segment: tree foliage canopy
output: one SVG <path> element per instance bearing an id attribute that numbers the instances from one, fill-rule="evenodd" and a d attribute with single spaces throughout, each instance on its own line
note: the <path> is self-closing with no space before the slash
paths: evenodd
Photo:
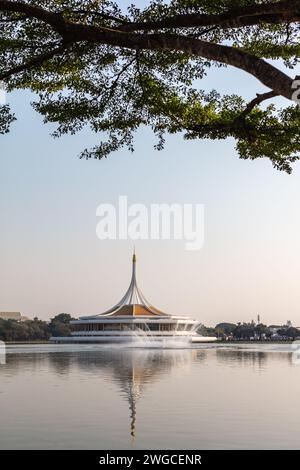
<path id="1" fill-rule="evenodd" d="M 13 320 L 8 320 L 0 319 L 0 340 L 5 341 L 29 341 L 48 340 L 52 336 L 70 336 L 71 330 L 70 321 L 74 319 L 68 314 L 62 313 L 57 315 L 48 322 L 38 319 L 37 317 L 32 320 L 28 320 L 20 322 Z"/>
<path id="2" fill-rule="evenodd" d="M 87 125 L 95 132 L 104 132 L 108 138 L 94 148 L 84 150 L 80 156 L 100 158 L 123 146 L 133 150 L 133 138 L 136 130 L 142 125 L 149 126 L 158 137 L 157 148 L 162 149 L 166 133 L 183 133 L 186 139 L 225 139 L 233 136 L 240 157 L 244 159 L 269 158 L 276 168 L 290 172 L 292 163 L 298 159 L 300 148 L 300 108 L 292 101 L 295 75 L 293 71 L 300 59 L 299 27 L 300 15 L 300 0 L 274 1 L 264 0 L 149 0 L 146 7 L 140 8 L 134 4 L 125 9 L 120 2 L 105 0 L 0 0 L 0 80 L 4 81 L 8 90 L 30 89 L 39 96 L 33 107 L 44 116 L 44 121 L 58 123 L 54 136 L 77 132 Z M 266 92 L 255 97 L 248 103 L 238 94 L 221 96 L 216 89 L 206 92 L 201 89 L 201 80 L 211 66 L 218 67 L 235 67 L 253 76 L 266 87 Z M 6 105 L 0 108 L 0 133 L 7 132 L 14 117 Z M 279 110 L 274 104 L 262 105 L 265 101 L 280 95 L 287 99 L 287 106 Z M 283 72 L 277 60 L 282 62 L 290 73 Z"/>

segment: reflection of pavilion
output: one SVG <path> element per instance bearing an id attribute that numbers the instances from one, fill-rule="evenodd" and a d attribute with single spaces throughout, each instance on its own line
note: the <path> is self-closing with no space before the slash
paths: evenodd
<path id="1" fill-rule="evenodd" d="M 118 385 L 122 395 L 126 398 L 129 404 L 130 416 L 130 432 L 133 443 L 136 435 L 137 403 L 141 397 L 144 389 L 148 384 L 160 379 L 164 375 L 170 373 L 173 368 L 184 367 L 191 363 L 195 358 L 197 351 L 189 349 L 188 350 L 136 349 L 134 348 L 122 349 L 116 348 L 103 349 L 94 351 L 83 351 L 70 354 L 70 365 L 75 363 L 79 368 L 91 371 L 96 374 L 101 374 L 101 368 L 106 373 L 102 375 L 108 380 Z M 55 357 L 51 353 L 49 357 L 55 367 Z"/>
<path id="2" fill-rule="evenodd" d="M 192 358 L 196 351 L 190 350 L 135 350 L 137 349 L 120 350 L 105 351 L 105 355 L 110 356 L 109 361 L 107 357 L 103 365 L 106 369 L 110 369 L 114 382 L 118 383 L 123 395 L 128 399 L 130 414 L 130 432 L 133 443 L 136 435 L 137 403 L 141 397 L 145 387 L 169 372 L 174 368 L 188 365 L 192 360 Z"/>

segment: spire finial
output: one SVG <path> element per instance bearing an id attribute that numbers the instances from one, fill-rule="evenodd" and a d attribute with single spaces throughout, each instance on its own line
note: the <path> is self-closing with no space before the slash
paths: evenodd
<path id="1" fill-rule="evenodd" d="M 133 253 L 133 257 L 132 260 L 134 264 L 136 261 L 136 257 L 135 246 L 134 244 Z"/>

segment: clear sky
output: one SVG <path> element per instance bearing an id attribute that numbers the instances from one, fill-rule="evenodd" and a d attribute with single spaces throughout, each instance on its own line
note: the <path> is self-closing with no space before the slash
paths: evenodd
<path id="1" fill-rule="evenodd" d="M 100 241 L 96 236 L 96 207 L 103 202 L 117 203 L 119 195 L 127 195 L 129 203 L 199 203 L 205 205 L 205 242 L 201 251 L 186 251 L 182 241 L 137 241 L 139 283 L 146 297 L 156 306 L 170 313 L 191 315 L 209 326 L 221 321 L 249 321 L 259 314 L 264 323 L 283 323 L 289 319 L 300 327 L 299 281 L 300 277 L 300 212 L 300 164 L 295 164 L 292 176 L 277 172 L 266 159 L 252 162 L 239 160 L 232 141 L 184 141 L 180 135 L 168 137 L 164 152 L 153 150 L 154 139 L 148 129 L 142 129 L 137 133 L 134 155 L 125 150 L 117 152 L 104 161 L 78 160 L 79 151 L 101 139 L 86 131 L 78 135 L 55 140 L 49 135 L 53 126 L 43 125 L 42 118 L 29 107 L 33 96 L 25 92 L 18 92 L 7 97 L 18 117 L 10 134 L 0 137 L 1 244 L 0 249 L 0 311 L 19 311 L 31 317 L 36 316 L 46 319 L 60 312 L 67 312 L 74 315 L 100 313 L 120 299 L 129 282 L 133 241 Z M 216 88 L 226 93 L 239 92 L 248 99 L 264 89 L 256 80 L 244 73 L 233 69 L 213 69 L 201 84 L 201 88 Z"/>

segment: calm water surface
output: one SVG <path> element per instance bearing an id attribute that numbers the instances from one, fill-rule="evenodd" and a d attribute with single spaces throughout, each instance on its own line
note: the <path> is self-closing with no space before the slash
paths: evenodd
<path id="1" fill-rule="evenodd" d="M 9 346 L 5 365 L 0 365 L 0 449 L 110 449 L 153 448 L 190 449 L 300 448 L 300 366 L 292 357 L 291 345 L 279 346 L 279 351 L 274 350 L 271 345 L 202 345 L 192 349 L 157 349 L 131 348 L 91 345 L 84 346 L 66 345 Z"/>

